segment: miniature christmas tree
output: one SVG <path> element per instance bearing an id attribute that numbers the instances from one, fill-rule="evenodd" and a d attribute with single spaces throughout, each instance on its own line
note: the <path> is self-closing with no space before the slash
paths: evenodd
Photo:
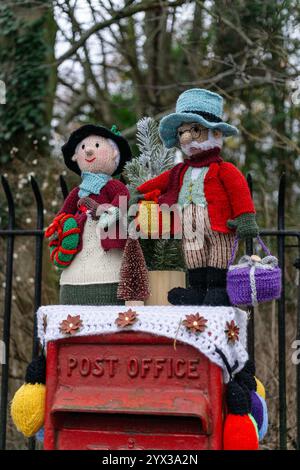
<path id="1" fill-rule="evenodd" d="M 144 117 L 137 122 L 137 143 L 140 153 L 138 157 L 134 158 L 125 165 L 125 173 L 129 182 L 128 186 L 131 196 L 130 204 L 135 204 L 142 195 L 135 190 L 139 185 L 173 167 L 177 151 L 176 148 L 168 149 L 161 142 L 158 129 L 158 124 L 152 117 Z M 181 252 L 181 245 L 180 240 L 157 240 L 141 240 L 141 245 L 146 261 L 148 269 L 153 270 L 182 270 L 184 265 Z"/>
<path id="2" fill-rule="evenodd" d="M 158 124 L 152 117 L 144 117 L 137 122 L 137 145 L 141 154 L 125 165 L 125 173 L 129 181 L 129 190 L 133 190 L 144 182 L 158 175 L 171 168 L 174 164 L 174 160 L 176 153 L 176 148 L 168 149 L 162 144 L 159 135 L 158 128 Z"/>
<path id="3" fill-rule="evenodd" d="M 138 239 L 128 238 L 124 251 L 120 273 L 120 279 L 118 288 L 117 297 L 126 301 L 144 301 L 150 296 L 148 271 L 146 265 L 143 253 Z"/>
<path id="4" fill-rule="evenodd" d="M 181 244 L 181 240 L 172 239 L 168 240 L 160 239 L 162 240 L 157 240 L 155 244 L 152 258 L 153 258 L 152 262 L 155 270 L 179 270 L 183 269 L 184 263 L 182 249 Z"/>

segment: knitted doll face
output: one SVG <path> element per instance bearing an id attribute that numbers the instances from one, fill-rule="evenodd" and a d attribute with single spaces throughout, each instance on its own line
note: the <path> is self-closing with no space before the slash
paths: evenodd
<path id="1" fill-rule="evenodd" d="M 73 161 L 76 161 L 81 171 L 81 172 L 102 173 L 110 175 L 115 171 L 118 165 L 120 157 L 119 151 L 117 145 L 111 140 L 100 136 L 92 135 L 82 140 L 77 146 L 73 158 L 72 156 Z"/>
<path id="2" fill-rule="evenodd" d="M 194 155 L 204 150 L 215 147 L 221 147 L 222 139 L 222 132 L 218 130 L 212 130 L 205 127 L 198 123 L 184 123 L 177 129 L 179 143 L 184 153 L 188 156 Z"/>

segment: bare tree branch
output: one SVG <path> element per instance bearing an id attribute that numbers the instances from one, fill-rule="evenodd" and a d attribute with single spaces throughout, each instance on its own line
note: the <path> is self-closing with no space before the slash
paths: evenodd
<path id="1" fill-rule="evenodd" d="M 87 40 L 90 36 L 97 32 L 106 28 L 116 22 L 124 18 L 127 18 L 134 15 L 139 12 L 144 12 L 163 5 L 165 7 L 175 7 L 187 2 L 184 0 L 166 1 L 162 0 L 158 1 L 154 0 L 146 0 L 136 5 L 132 5 L 130 4 L 127 8 L 123 8 L 119 11 L 112 17 L 100 23 L 94 25 L 82 34 L 81 38 L 72 45 L 70 49 L 60 56 L 57 60 L 57 66 L 61 65 L 64 61 L 74 54 Z"/>
<path id="2" fill-rule="evenodd" d="M 240 37 L 245 41 L 247 45 L 252 47 L 256 44 L 247 36 L 243 30 L 229 20 L 226 16 L 222 14 L 218 15 L 213 12 L 211 8 L 208 8 L 205 4 L 205 2 L 200 0 L 196 0 L 196 4 L 197 3 L 202 6 L 203 10 L 205 11 L 211 16 L 215 19 L 217 19 L 225 24 L 232 29 L 237 32 Z"/>

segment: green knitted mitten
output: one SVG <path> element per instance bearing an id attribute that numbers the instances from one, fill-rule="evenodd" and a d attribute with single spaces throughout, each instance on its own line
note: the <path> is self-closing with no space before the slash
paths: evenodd
<path id="1" fill-rule="evenodd" d="M 236 229 L 236 234 L 240 239 L 253 238 L 257 237 L 259 233 L 259 229 L 255 218 L 255 214 L 251 213 L 244 213 L 239 216 L 233 220 L 227 220 L 227 226 L 232 229 Z"/>

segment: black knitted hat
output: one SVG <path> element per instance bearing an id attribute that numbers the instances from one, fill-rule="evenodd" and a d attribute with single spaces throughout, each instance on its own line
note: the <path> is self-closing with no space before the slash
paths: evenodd
<path id="1" fill-rule="evenodd" d="M 118 166 L 113 175 L 120 173 L 123 169 L 126 162 L 132 158 L 132 155 L 130 147 L 126 139 L 119 134 L 114 125 L 111 130 L 104 127 L 89 124 L 81 127 L 73 132 L 66 143 L 61 148 L 66 166 L 80 176 L 81 172 L 77 163 L 71 159 L 75 152 L 77 145 L 84 139 L 92 135 L 95 135 L 107 138 L 113 140 L 118 146 L 120 154 L 120 161 Z"/>

